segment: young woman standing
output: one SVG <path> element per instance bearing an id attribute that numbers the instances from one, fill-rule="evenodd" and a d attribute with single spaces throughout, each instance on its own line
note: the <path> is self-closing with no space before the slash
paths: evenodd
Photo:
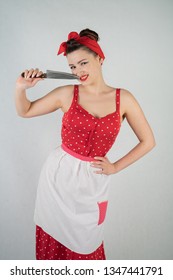
<path id="1" fill-rule="evenodd" d="M 79 33 L 71 32 L 68 36 L 68 40 L 60 45 L 58 54 L 64 53 L 73 74 L 77 75 L 80 82 L 80 85 L 69 85 L 56 88 L 43 97 L 32 102 L 26 97 L 26 90 L 36 85 L 42 79 L 38 77 L 43 73 L 38 69 L 31 69 L 24 72 L 24 78 L 20 76 L 16 83 L 16 108 L 19 115 L 25 119 L 50 113 L 60 108 L 64 112 L 61 132 L 62 144 L 51 153 L 45 163 L 41 172 L 37 194 L 35 213 L 36 233 L 36 258 L 40 260 L 60 260 L 75 260 L 80 259 L 97 260 L 104 260 L 105 256 L 103 240 L 103 229 L 108 201 L 108 189 L 111 174 L 115 174 L 130 165 L 150 151 L 155 145 L 154 136 L 141 108 L 131 93 L 126 90 L 111 87 L 105 83 L 102 73 L 102 66 L 105 57 L 98 43 L 98 34 L 94 31 L 86 29 Z M 125 118 L 139 140 L 138 144 L 122 158 L 115 162 L 110 162 L 106 155 L 114 143 L 119 132 L 122 122 Z"/>

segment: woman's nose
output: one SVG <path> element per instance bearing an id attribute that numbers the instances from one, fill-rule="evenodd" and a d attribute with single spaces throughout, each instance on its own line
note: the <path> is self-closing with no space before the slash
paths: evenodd
<path id="1" fill-rule="evenodd" d="M 77 69 L 73 69 L 72 72 L 72 74 L 77 75 L 78 72 Z"/>
<path id="2" fill-rule="evenodd" d="M 82 77 L 80 76 L 84 75 L 84 71 L 80 69 L 75 69 L 75 73 L 72 73 L 78 76 L 78 77 Z"/>
<path id="3" fill-rule="evenodd" d="M 84 75 L 83 71 L 79 65 L 78 68 L 77 66 L 74 70 L 73 68 L 73 74 L 74 74 L 80 77 L 83 73 Z"/>

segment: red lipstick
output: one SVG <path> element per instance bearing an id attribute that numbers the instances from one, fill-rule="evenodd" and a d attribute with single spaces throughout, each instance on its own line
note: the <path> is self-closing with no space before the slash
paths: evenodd
<path id="1" fill-rule="evenodd" d="M 82 82 L 86 81 L 89 75 L 84 75 L 80 77 L 80 79 Z"/>

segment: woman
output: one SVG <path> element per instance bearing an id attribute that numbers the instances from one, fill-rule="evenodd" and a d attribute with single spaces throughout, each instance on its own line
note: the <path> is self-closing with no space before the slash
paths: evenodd
<path id="1" fill-rule="evenodd" d="M 62 121 L 62 144 L 51 153 L 43 167 L 40 177 L 36 203 L 35 215 L 34 219 L 37 226 L 36 237 L 36 259 L 66 259 L 71 260 L 84 259 L 105 260 L 105 255 L 103 241 L 103 227 L 108 201 L 108 187 L 111 174 L 115 174 L 128 166 L 143 156 L 154 147 L 155 141 L 150 127 L 139 105 L 131 93 L 126 90 L 113 88 L 106 84 L 102 75 L 102 66 L 105 57 L 98 43 L 98 34 L 92 30 L 86 29 L 81 31 L 79 35 L 75 31 L 69 34 L 67 42 L 63 42 L 60 46 L 58 54 L 64 53 L 73 74 L 77 75 L 80 82 L 80 85 L 69 85 L 56 88 L 45 96 L 32 102 L 27 99 L 26 90 L 36 85 L 42 79 L 38 77 L 43 73 L 37 69 L 31 69 L 24 72 L 24 78 L 20 76 L 17 80 L 16 87 L 16 106 L 18 114 L 22 117 L 28 118 L 50 113 L 60 108 L 64 113 Z M 116 162 L 111 163 L 106 155 L 112 146 L 119 132 L 121 124 L 125 117 L 140 142 L 127 154 Z"/>

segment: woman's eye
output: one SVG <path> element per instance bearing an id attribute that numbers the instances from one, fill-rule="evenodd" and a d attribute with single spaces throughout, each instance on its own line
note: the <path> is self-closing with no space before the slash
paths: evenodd
<path id="1" fill-rule="evenodd" d="M 89 62 L 82 62 L 81 65 L 85 65 Z"/>
<path id="2" fill-rule="evenodd" d="M 70 69 L 73 70 L 75 69 L 75 66 L 71 66 Z"/>

